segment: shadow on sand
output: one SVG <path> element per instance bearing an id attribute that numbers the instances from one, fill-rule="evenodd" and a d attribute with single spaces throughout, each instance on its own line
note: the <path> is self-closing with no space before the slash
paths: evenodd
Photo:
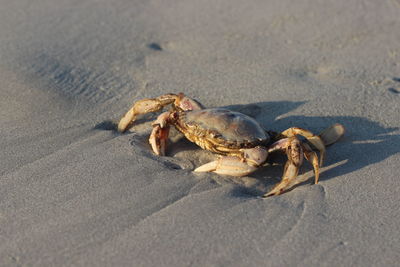
<path id="1" fill-rule="evenodd" d="M 400 152 L 400 135 L 395 133 L 400 128 L 386 128 L 378 123 L 365 118 L 353 116 L 328 116 L 322 117 L 290 116 L 281 118 L 277 118 L 303 104 L 302 102 L 263 102 L 246 105 L 227 106 L 226 108 L 244 113 L 257 119 L 263 127 L 276 131 L 282 131 L 292 126 L 296 126 L 308 129 L 317 134 L 327 127 L 335 123 L 340 123 L 344 125 L 346 129 L 344 137 L 335 144 L 328 148 L 326 160 L 323 166 L 328 166 L 343 161 L 348 160 L 343 164 L 329 169 L 321 175 L 320 181 L 326 180 L 356 171 L 366 166 L 380 162 L 393 155 Z"/>
<path id="2" fill-rule="evenodd" d="M 327 180 L 356 171 L 366 166 L 380 162 L 400 151 L 400 135 L 394 133 L 400 128 L 386 128 L 378 123 L 365 118 L 353 116 L 330 116 L 320 117 L 292 116 L 284 117 L 283 115 L 297 108 L 306 102 L 300 102 L 279 101 L 281 102 L 263 102 L 241 105 L 224 106 L 224 108 L 244 113 L 256 119 L 266 130 L 281 131 L 293 126 L 301 127 L 316 133 L 335 123 L 342 123 L 346 129 L 345 136 L 335 144 L 327 149 L 327 156 L 323 166 L 328 167 L 339 162 L 344 163 L 327 170 L 321 174 L 320 181 Z M 217 175 L 213 177 L 217 182 L 232 181 L 244 187 L 235 190 L 234 196 L 245 197 L 248 193 L 257 195 L 280 180 L 282 172 L 282 166 L 271 166 L 267 168 L 262 168 L 248 177 L 238 178 L 221 177 Z M 192 158 L 193 165 L 204 164 L 205 158 L 201 159 L 202 155 L 198 146 L 179 136 L 172 137 L 165 159 L 175 157 L 180 158 Z M 150 130 L 137 132 L 134 127 L 135 134 L 131 143 L 140 144 L 140 150 L 149 150 L 147 139 Z M 96 125 L 94 129 L 101 130 L 115 130 L 115 124 L 108 121 Z M 147 114 L 139 120 L 137 125 L 144 122 L 155 119 L 156 115 Z M 262 188 L 258 187 L 258 189 L 254 187 L 254 179 L 262 181 Z M 149 151 L 144 151 L 143 156 L 156 157 Z"/>

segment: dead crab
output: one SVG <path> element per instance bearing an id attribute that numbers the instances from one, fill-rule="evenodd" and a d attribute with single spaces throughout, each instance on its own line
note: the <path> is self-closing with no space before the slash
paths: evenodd
<path id="1" fill-rule="evenodd" d="M 319 135 L 315 135 L 308 130 L 292 127 L 280 133 L 264 130 L 256 120 L 244 114 L 220 108 L 205 109 L 200 103 L 180 93 L 180 94 L 168 94 L 152 99 L 144 99 L 136 102 L 120 121 L 118 125 L 118 131 L 123 132 L 135 121 L 138 115 L 161 110 L 164 106 L 172 104 L 172 109 L 159 115 L 153 123 L 153 128 L 149 140 L 154 153 L 158 155 L 164 155 L 169 132 L 170 125 L 174 126 L 189 140 L 204 149 L 223 155 L 218 159 L 203 165 L 193 171 L 198 172 L 214 172 L 220 174 L 235 176 L 242 176 L 250 174 L 265 163 L 269 154 L 276 151 L 282 151 L 286 154 L 288 159 L 285 165 L 282 180 L 269 192 L 263 195 L 263 197 L 278 195 L 294 186 L 298 182 L 296 178 L 304 157 L 313 165 L 315 176 L 315 184 L 319 180 L 319 169 L 322 163 L 325 152 L 325 146 L 335 142 L 344 134 L 344 127 L 339 124 L 334 124 Z M 320 161 L 317 155 L 306 142 L 301 142 L 296 135 L 304 136 L 320 153 Z"/>

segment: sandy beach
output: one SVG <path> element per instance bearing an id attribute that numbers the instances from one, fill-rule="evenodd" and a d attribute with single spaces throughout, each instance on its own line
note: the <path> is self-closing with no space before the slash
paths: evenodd
<path id="1" fill-rule="evenodd" d="M 64 1 L 0 0 L 0 266 L 398 266 L 400 259 L 400 178 L 398 169 L 400 156 L 400 0 L 377 1 L 258 0 L 178 1 L 78 0 Z M 300 173 L 310 179 L 285 194 L 264 199 L 259 197 L 279 182 L 284 168 L 280 165 L 264 168 L 246 177 L 236 178 L 209 173 L 193 173 L 195 168 L 216 158 L 215 154 L 203 150 L 186 140 L 175 130 L 171 131 L 167 155 L 161 158 L 153 154 L 147 140 L 156 114 L 145 114 L 128 132 L 121 134 L 116 131 L 117 122 L 136 100 L 181 92 L 198 100 L 207 107 L 224 107 L 252 116 L 266 129 L 280 131 L 296 126 L 318 133 L 333 123 L 342 123 L 346 128 L 345 137 L 328 149 L 319 184 L 314 185 L 311 164 L 304 164 Z"/>

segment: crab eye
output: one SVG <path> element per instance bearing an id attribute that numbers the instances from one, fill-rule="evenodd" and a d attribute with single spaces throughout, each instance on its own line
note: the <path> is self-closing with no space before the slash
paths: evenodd
<path id="1" fill-rule="evenodd" d="M 180 100 L 179 107 L 181 108 L 185 111 L 198 110 L 203 109 L 203 107 L 200 103 L 195 100 L 185 97 L 184 97 Z"/>

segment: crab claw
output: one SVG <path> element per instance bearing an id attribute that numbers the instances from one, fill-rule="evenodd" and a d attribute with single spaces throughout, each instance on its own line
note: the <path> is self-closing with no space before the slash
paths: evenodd
<path id="1" fill-rule="evenodd" d="M 153 124 L 153 129 L 149 138 L 149 142 L 152 148 L 153 152 L 157 155 L 164 156 L 170 128 L 169 126 L 168 119 L 170 112 L 165 112 L 161 114 L 160 114 L 157 119 Z"/>
<path id="2" fill-rule="evenodd" d="M 288 158 L 288 160 L 285 165 L 283 174 L 281 182 L 274 187 L 271 191 L 263 195 L 264 198 L 269 196 L 278 195 L 289 189 L 298 183 L 296 179 L 297 175 L 298 175 L 299 169 L 303 161 L 303 148 L 300 141 L 295 137 L 293 137 L 282 139 L 272 145 L 270 149 L 272 151 L 275 149 L 285 149 L 286 154 Z"/>
<path id="3" fill-rule="evenodd" d="M 169 131 L 169 127 L 161 128 L 160 125 L 155 125 L 150 136 L 149 141 L 153 151 L 156 155 L 163 156 L 165 155 L 166 146 L 168 138 Z"/>
<path id="4" fill-rule="evenodd" d="M 296 127 L 292 127 L 282 132 L 282 135 L 288 137 L 295 137 L 296 135 L 300 135 L 304 137 L 315 147 L 319 150 L 320 154 L 319 165 L 322 166 L 325 157 L 325 153 L 326 149 L 325 150 L 325 145 L 322 139 L 319 135 L 315 135 L 311 132 L 307 130 L 300 128 Z M 327 131 L 328 134 L 332 131 Z M 330 129 L 329 127 L 327 130 Z"/>
<path id="5" fill-rule="evenodd" d="M 257 170 L 257 167 L 248 164 L 245 160 L 235 156 L 223 156 L 217 160 L 207 163 L 195 169 L 194 172 L 213 172 L 224 175 L 237 176 L 244 176 L 249 174 Z"/>

